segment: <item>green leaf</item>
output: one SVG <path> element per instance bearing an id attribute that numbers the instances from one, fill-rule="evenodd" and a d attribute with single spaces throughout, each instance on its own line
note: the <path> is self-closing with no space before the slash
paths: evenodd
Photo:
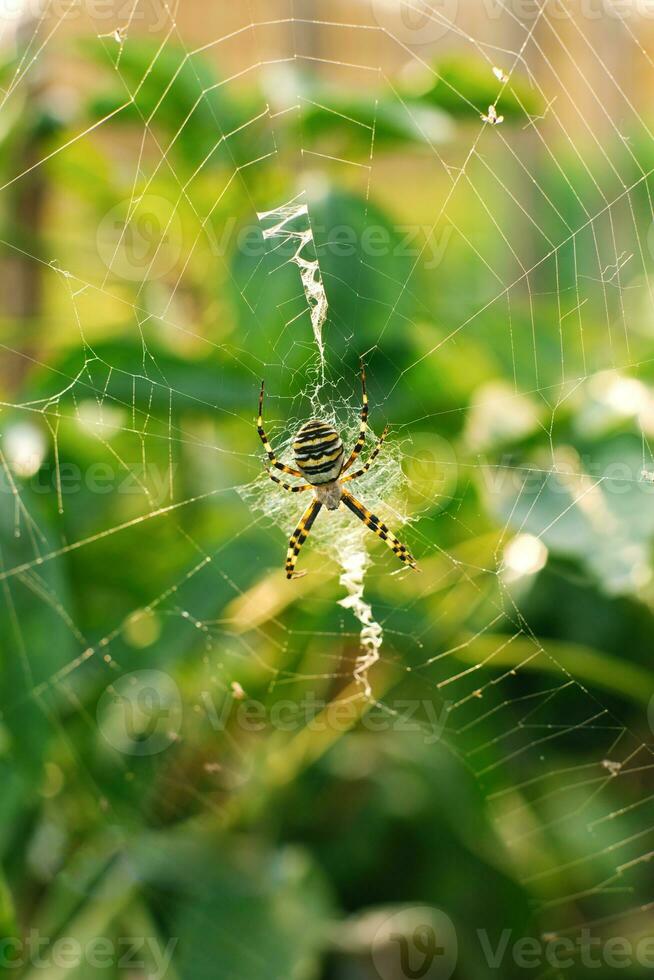
<path id="1" fill-rule="evenodd" d="M 377 150 L 440 145 L 451 140 L 455 134 L 450 119 L 440 108 L 424 104 L 406 104 L 398 97 L 380 94 L 374 99 L 332 86 L 321 88 L 304 81 L 300 87 L 300 114 L 296 127 L 291 122 L 291 133 L 305 145 L 311 145 L 322 140 L 330 155 L 363 155 L 369 157 L 372 145 Z"/>
<path id="2" fill-rule="evenodd" d="M 407 97 L 445 110 L 454 117 L 476 122 L 475 108 L 481 113 L 486 113 L 489 105 L 494 104 L 501 93 L 497 108 L 498 115 L 504 115 L 506 121 L 525 119 L 525 114 L 536 115 L 543 111 L 542 103 L 533 89 L 519 74 L 511 76 L 509 83 L 504 86 L 496 76 L 488 62 L 462 57 L 443 59 L 435 65 L 433 71 L 426 69 L 408 83 L 404 90 Z"/>
<path id="3" fill-rule="evenodd" d="M 485 636 L 460 635 L 457 639 L 456 658 L 466 664 L 481 664 L 488 658 L 488 667 L 494 672 L 513 667 L 554 675 L 557 679 L 561 679 L 561 668 L 578 682 L 588 687 L 608 692 L 646 706 L 650 700 L 654 682 L 653 672 L 631 662 L 574 643 L 549 639 L 542 639 L 543 654 L 534 657 L 537 647 L 532 639 L 492 633 Z"/>
<path id="4" fill-rule="evenodd" d="M 146 119 L 172 136 L 177 157 L 191 168 L 225 166 L 232 170 L 235 165 L 246 163 L 268 151 L 272 153 L 274 148 L 266 120 L 263 126 L 257 124 L 255 117 L 265 113 L 265 104 L 257 98 L 235 97 L 231 86 L 221 84 L 209 60 L 190 56 L 181 46 L 170 43 L 163 47 L 157 42 L 141 38 L 130 38 L 123 48 L 118 70 L 125 86 L 117 86 L 102 96 L 92 96 L 88 108 L 93 118 L 102 119 L 126 104 L 126 89 L 134 95 L 133 102 L 114 117 L 112 124 L 131 123 L 142 127 Z M 111 68 L 105 46 L 94 43 L 82 46 L 85 53 L 95 61 Z"/>
<path id="5" fill-rule="evenodd" d="M 331 917 L 331 904 L 323 877 L 305 850 L 295 847 L 267 850 L 236 838 L 217 838 L 213 835 L 188 833 L 150 838 L 135 850 L 138 873 L 165 899 L 169 934 L 178 938 L 177 967 L 181 976 L 202 980 L 214 980 L 218 962 L 221 976 L 244 980 L 307 980 L 318 977 L 318 956 L 326 941 L 327 928 Z"/>
<path id="6" fill-rule="evenodd" d="M 61 710 L 61 694 L 50 681 L 58 671 L 83 651 L 83 645 L 70 628 L 69 617 L 75 614 L 65 560 L 39 565 L 38 556 L 54 550 L 59 543 L 38 497 L 20 486 L 21 505 L 3 483 L 0 493 L 0 536 L 2 540 L 3 569 L 10 570 L 26 565 L 26 570 L 10 577 L 2 584 L 3 600 L 0 604 L 0 633 L 3 637 L 3 670 L 0 676 L 0 707 L 6 727 L 10 734 L 12 755 L 30 775 L 35 790 L 41 778 L 44 752 L 56 729 L 53 717 Z M 21 507 L 19 526 L 15 524 L 17 506 Z M 35 541 L 34 532 L 33 520 L 38 528 Z M 15 534 L 15 526 L 20 529 L 20 537 Z M 6 474 L 2 472 L 0 476 L 6 482 Z"/>

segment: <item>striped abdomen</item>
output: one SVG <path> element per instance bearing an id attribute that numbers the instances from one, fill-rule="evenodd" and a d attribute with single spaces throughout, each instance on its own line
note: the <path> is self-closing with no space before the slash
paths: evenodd
<path id="1" fill-rule="evenodd" d="M 341 471 L 343 463 L 343 445 L 339 434 L 328 422 L 313 420 L 303 426 L 296 435 L 293 447 L 297 466 L 309 483 L 313 485 L 325 484 L 337 479 Z"/>

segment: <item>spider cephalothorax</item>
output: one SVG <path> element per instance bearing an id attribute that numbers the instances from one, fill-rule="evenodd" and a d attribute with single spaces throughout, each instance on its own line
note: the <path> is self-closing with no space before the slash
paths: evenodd
<path id="1" fill-rule="evenodd" d="M 309 490 L 314 490 L 314 498 L 291 538 L 286 561 L 286 572 L 289 579 L 295 576 L 295 566 L 299 552 L 322 506 L 335 511 L 342 503 L 389 545 L 398 559 L 415 569 L 416 563 L 412 556 L 381 520 L 365 508 L 343 485 L 363 475 L 370 467 L 380 451 L 387 433 L 386 427 L 367 462 L 359 470 L 344 476 L 358 457 L 365 443 L 368 412 L 368 399 L 366 389 L 365 370 L 362 364 L 361 372 L 362 386 L 362 404 L 359 436 L 349 459 L 344 464 L 344 451 L 341 437 L 331 424 L 322 420 L 314 419 L 303 425 L 296 435 L 293 446 L 297 470 L 278 461 L 263 428 L 263 411 L 264 381 L 261 386 L 257 427 L 258 432 L 272 465 L 279 470 L 295 477 L 303 477 L 309 482 L 297 485 L 285 483 L 268 470 L 270 478 L 289 492 L 297 493 Z"/>

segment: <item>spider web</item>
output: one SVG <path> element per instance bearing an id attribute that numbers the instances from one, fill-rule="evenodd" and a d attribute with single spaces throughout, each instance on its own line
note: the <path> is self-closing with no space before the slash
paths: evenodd
<path id="1" fill-rule="evenodd" d="M 170 672 L 183 692 L 184 724 L 161 757 L 207 744 L 206 701 L 264 689 L 268 698 L 314 693 L 396 721 L 407 698 L 418 708 L 419 738 L 435 739 L 476 779 L 492 824 L 503 871 L 526 887 L 544 932 L 574 936 L 590 925 L 602 935 L 642 936 L 652 909 L 651 739 L 645 666 L 629 654 L 603 668 L 582 642 L 540 637 L 556 613 L 539 605 L 548 560 L 577 566 L 613 600 L 651 603 L 651 483 L 654 392 L 650 383 L 652 133 L 624 75 L 652 82 L 652 53 L 643 35 L 649 12 L 537 4 L 519 15 L 508 3 L 434 7 L 389 4 L 251 3 L 208 13 L 199 33 L 189 7 L 135 3 L 111 9 L 27 9 L 6 29 L 2 107 L 9 120 L 27 106 L 44 124 L 15 148 L 1 187 L 8 229 L 2 243 L 8 285 L 42 284 L 47 333 L 7 338 L 1 447 L 3 628 L 9 665 L 3 711 L 11 759 L 21 756 L 15 733 L 23 712 L 65 742 L 77 769 L 92 784 L 93 767 L 70 731 L 98 739 L 92 716 L 98 696 L 144 666 Z M 283 460 L 298 425 L 315 414 L 333 421 L 351 446 L 358 430 L 358 358 L 367 361 L 372 409 L 367 451 L 386 420 L 392 435 L 372 469 L 352 488 L 417 554 L 422 575 L 396 568 L 393 557 L 346 513 L 321 514 L 299 559 L 308 576 L 287 586 L 282 572 L 286 541 L 307 503 L 267 481 L 254 425 L 259 379 L 266 379 L 268 435 Z M 210 814 L 248 765 L 231 734 L 210 732 L 216 758 L 197 780 L 172 762 L 160 777 Z M 58 183 L 47 240 L 16 235 L 16 218 L 42 190 L 43 173 Z M 74 90 L 90 61 L 102 97 L 85 103 Z M 195 664 L 185 682 L 161 655 L 175 647 Z M 445 65 L 452 52 L 475 61 L 475 84 Z M 69 90 L 53 82 L 67 58 L 79 59 Z M 86 492 L 74 498 L 72 456 L 82 459 Z M 362 243 L 379 228 L 392 230 L 386 250 Z M 427 110 L 418 97 L 436 86 L 439 104 Z M 393 139 L 419 146 L 394 161 Z M 448 284 L 466 281 L 466 295 L 453 295 Z"/>

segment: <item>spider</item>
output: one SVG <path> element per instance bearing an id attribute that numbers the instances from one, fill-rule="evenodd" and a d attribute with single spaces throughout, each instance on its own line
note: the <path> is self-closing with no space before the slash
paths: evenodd
<path id="1" fill-rule="evenodd" d="M 388 544 L 400 561 L 413 568 L 417 568 L 415 560 L 407 549 L 378 517 L 372 513 L 345 488 L 344 484 L 358 478 L 367 472 L 378 455 L 388 432 L 388 425 L 384 430 L 368 460 L 361 468 L 344 476 L 354 463 L 364 447 L 368 413 L 365 367 L 361 364 L 362 402 L 360 429 L 357 441 L 345 465 L 343 444 L 338 433 L 329 422 L 317 419 L 309 421 L 298 430 L 293 445 L 297 470 L 278 461 L 263 427 L 263 406 L 265 381 L 261 383 L 257 430 L 273 468 L 295 477 L 306 478 L 307 483 L 292 485 L 281 480 L 266 468 L 270 478 L 288 492 L 299 493 L 313 489 L 314 498 L 302 517 L 290 540 L 285 565 L 287 579 L 302 576 L 305 572 L 295 573 L 295 567 L 299 553 L 321 509 L 336 510 L 343 504 L 363 522 L 367 527 Z"/>

